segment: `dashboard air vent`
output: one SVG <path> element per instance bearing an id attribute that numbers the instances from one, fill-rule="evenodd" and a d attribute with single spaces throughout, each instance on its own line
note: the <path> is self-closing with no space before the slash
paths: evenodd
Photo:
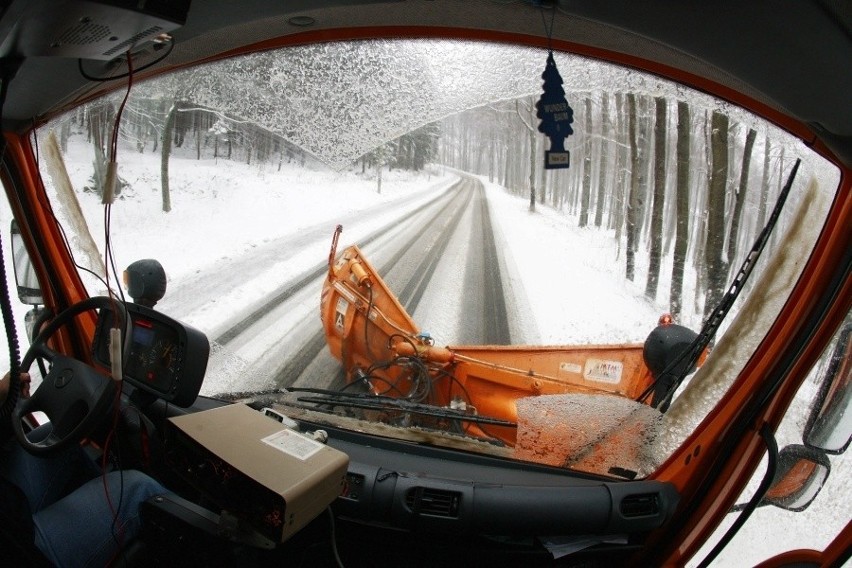
<path id="1" fill-rule="evenodd" d="M 406 506 L 414 513 L 420 515 L 426 515 L 450 518 L 454 518 L 458 517 L 461 500 L 461 495 L 459 492 L 423 487 L 416 487 L 411 489 L 406 493 L 405 502 Z"/>
<path id="2" fill-rule="evenodd" d="M 621 514 L 626 518 L 631 518 L 657 515 L 659 511 L 658 495 L 654 493 L 648 493 L 642 494 L 629 495 L 623 498 L 620 505 Z"/>

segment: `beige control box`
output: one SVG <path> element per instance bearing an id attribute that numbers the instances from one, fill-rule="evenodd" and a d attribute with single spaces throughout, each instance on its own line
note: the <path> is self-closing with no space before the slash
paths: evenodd
<path id="1" fill-rule="evenodd" d="M 278 542 L 286 540 L 322 512 L 341 493 L 349 461 L 348 455 L 284 426 L 280 422 L 242 404 L 233 404 L 210 410 L 170 418 L 167 433 L 166 459 L 176 472 L 230 514 L 245 521 L 266 538 Z"/>

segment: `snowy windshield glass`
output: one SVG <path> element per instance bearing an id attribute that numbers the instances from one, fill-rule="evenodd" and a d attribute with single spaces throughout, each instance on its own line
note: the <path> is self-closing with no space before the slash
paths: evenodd
<path id="1" fill-rule="evenodd" d="M 118 164 L 117 197 L 109 216 L 112 253 L 118 274 L 137 259 L 157 259 L 166 270 L 168 289 L 155 308 L 204 332 L 212 345 L 202 395 L 262 403 L 294 418 L 625 479 L 651 473 L 720 399 L 776 317 L 811 250 L 840 179 L 837 170 L 787 133 L 733 105 L 647 74 L 568 54 L 554 53 L 556 74 L 543 81 L 547 50 L 478 43 L 409 40 L 333 43 L 265 51 L 136 84 L 122 107 L 123 90 L 79 108 L 38 129 L 36 142 L 44 181 L 78 264 L 104 278 L 103 172 L 113 151 Z M 766 223 L 798 159 L 801 163 L 776 227 L 745 289 L 707 348 L 688 361 L 681 356 L 724 295 Z M 543 83 L 548 95 L 566 101 L 548 107 L 562 131 L 549 139 L 540 129 Z M 83 272 L 90 295 L 106 293 L 104 281 Z M 545 160 L 567 167 L 544 169 Z"/>

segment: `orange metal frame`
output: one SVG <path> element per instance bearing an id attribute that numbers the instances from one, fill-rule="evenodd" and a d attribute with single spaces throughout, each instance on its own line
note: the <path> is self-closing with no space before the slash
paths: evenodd
<path id="1" fill-rule="evenodd" d="M 766 339 L 757 349 L 733 387 L 692 435 L 652 477 L 671 482 L 680 493 L 682 506 L 670 523 L 651 535 L 644 550 L 654 550 L 653 555 L 642 553 L 636 564 L 676 565 L 693 556 L 714 530 L 753 474 L 765 450 L 757 432 L 764 422 L 776 429 L 800 384 L 852 306 L 852 286 L 847 272 L 838 276 L 839 268 L 848 269 L 848 251 L 852 250 L 852 170 L 841 165 L 841 181 L 838 193 L 815 249 L 791 295 Z M 24 209 L 33 216 L 33 225 L 21 228 L 29 247 L 38 239 L 48 258 L 34 260 L 42 283 L 50 272 L 60 288 L 61 299 L 47 290 L 47 302 L 53 307 L 81 299 L 87 296 L 55 224 L 47 213 L 47 201 L 31 150 L 24 137 L 7 133 L 7 158 L 20 173 L 24 185 L 20 207 L 11 199 L 16 218 Z M 628 55 L 555 40 L 552 48 L 626 65 L 678 81 L 751 110 L 797 136 L 836 164 L 841 164 L 807 126 L 751 98 L 712 81 L 664 65 Z M 273 47 L 340 40 L 403 37 L 449 38 L 514 43 L 547 48 L 546 39 L 491 31 L 450 28 L 378 27 L 342 29 L 301 33 L 222 54 L 222 57 Z M 720 449 L 731 436 L 731 425 L 745 418 L 742 413 L 767 378 L 781 376 L 780 386 L 752 417 L 749 433 L 736 439 L 731 451 L 721 454 Z M 821 307 L 820 302 L 836 285 L 835 277 L 843 279 L 841 293 L 828 307 Z M 781 366 L 792 344 L 803 346 L 793 361 Z M 837 546 L 850 545 L 848 525 Z M 107 88 L 91 92 L 89 99 L 104 93 Z"/>

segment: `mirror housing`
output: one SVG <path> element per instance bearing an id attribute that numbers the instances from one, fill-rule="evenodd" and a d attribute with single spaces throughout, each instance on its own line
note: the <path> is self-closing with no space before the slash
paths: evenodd
<path id="1" fill-rule="evenodd" d="M 847 449 L 852 439 L 852 355 L 852 323 L 847 319 L 837 335 L 834 343 L 829 346 L 831 353 L 803 434 L 803 442 L 809 447 L 831 454 L 841 454 Z"/>
<path id="2" fill-rule="evenodd" d="M 820 492 L 830 472 L 830 463 L 825 452 L 801 445 L 789 445 L 779 452 L 777 469 L 772 485 L 763 498 L 762 504 L 770 504 L 789 511 L 798 512 L 805 510 Z"/>
<path id="3" fill-rule="evenodd" d="M 144 259 L 133 262 L 126 268 L 123 274 L 123 280 L 129 294 L 135 303 L 148 307 L 153 308 L 156 304 L 165 294 L 167 283 L 167 278 L 161 263 L 155 259 Z"/>
<path id="4" fill-rule="evenodd" d="M 45 304 L 39 281 L 16 220 L 12 218 L 11 225 L 11 244 L 13 264 L 19 299 L 24 304 L 36 306 Z"/>

